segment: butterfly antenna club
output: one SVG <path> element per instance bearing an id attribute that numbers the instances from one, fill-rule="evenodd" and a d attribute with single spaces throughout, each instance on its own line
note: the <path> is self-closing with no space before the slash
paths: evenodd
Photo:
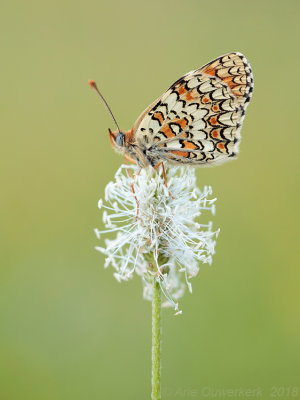
<path id="1" fill-rule="evenodd" d="M 88 80 L 88 83 L 91 88 L 94 89 L 102 101 L 106 109 L 112 118 L 119 132 L 120 132 L 120 129 L 118 124 L 111 110 L 106 101 L 99 90 L 97 86 L 95 81 L 93 80 Z"/>

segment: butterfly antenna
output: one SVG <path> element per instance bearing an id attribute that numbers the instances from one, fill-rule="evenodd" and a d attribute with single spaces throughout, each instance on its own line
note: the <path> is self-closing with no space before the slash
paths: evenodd
<path id="1" fill-rule="evenodd" d="M 99 90 L 94 80 L 89 80 L 88 83 L 91 88 L 94 89 L 102 101 L 109 114 L 110 114 L 119 132 L 120 132 L 120 129 L 116 120 L 111 110 L 106 101 Z"/>

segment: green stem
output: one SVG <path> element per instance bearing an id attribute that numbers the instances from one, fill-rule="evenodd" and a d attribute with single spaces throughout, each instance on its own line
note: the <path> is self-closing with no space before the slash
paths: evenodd
<path id="1" fill-rule="evenodd" d="M 161 362 L 160 358 L 161 340 L 161 295 L 160 286 L 154 277 L 153 282 L 153 288 L 152 311 L 152 396 L 152 400 L 161 400 L 161 383 L 160 385 L 161 377 Z"/>

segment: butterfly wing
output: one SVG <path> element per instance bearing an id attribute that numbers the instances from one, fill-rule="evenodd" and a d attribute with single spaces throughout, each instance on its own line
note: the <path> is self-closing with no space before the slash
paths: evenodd
<path id="1" fill-rule="evenodd" d="M 244 56 L 239 53 L 231 53 L 220 57 L 200 68 L 185 75 L 177 81 L 158 99 L 143 112 L 136 122 L 133 129 L 136 142 L 143 149 L 152 166 L 159 161 L 168 161 L 181 164 L 210 165 L 221 163 L 237 155 L 240 139 L 240 132 L 246 109 L 251 97 L 253 89 L 253 79 L 250 65 Z"/>

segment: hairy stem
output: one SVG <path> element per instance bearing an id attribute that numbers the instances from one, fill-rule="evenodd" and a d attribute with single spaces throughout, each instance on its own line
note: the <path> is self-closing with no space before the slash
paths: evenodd
<path id="1" fill-rule="evenodd" d="M 152 400 L 161 400 L 161 358 L 160 360 L 161 354 L 160 355 L 161 349 L 161 292 L 159 283 L 153 277 L 153 288 L 152 311 L 152 396 Z"/>

